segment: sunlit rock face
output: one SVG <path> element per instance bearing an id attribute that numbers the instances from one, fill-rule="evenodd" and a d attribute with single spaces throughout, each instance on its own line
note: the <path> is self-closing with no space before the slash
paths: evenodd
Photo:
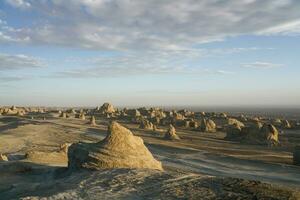
<path id="1" fill-rule="evenodd" d="M 176 134 L 176 130 L 174 126 L 170 124 L 168 131 L 166 133 L 164 138 L 168 140 L 180 140 L 179 136 Z"/>
<path id="2" fill-rule="evenodd" d="M 130 130 L 122 126 L 116 122 L 112 122 L 108 128 L 108 133 L 105 139 L 97 143 L 78 143 L 74 144 L 69 147 L 68 156 L 69 159 L 68 164 L 69 169 L 75 169 L 82 168 L 98 170 L 100 169 L 119 168 L 141 168 L 150 169 L 163 170 L 161 162 L 157 161 L 152 155 L 151 153 L 144 144 L 142 139 L 140 137 L 134 136 Z"/>
<path id="3" fill-rule="evenodd" d="M 233 124 L 228 126 L 226 129 L 227 136 L 224 138 L 234 140 L 238 140 L 242 142 L 258 144 L 264 144 L 272 146 L 278 145 L 279 144 L 278 131 L 275 126 L 271 124 L 267 124 L 267 123 L 263 124 L 259 122 L 255 122 L 249 126 L 243 127 L 238 124 Z"/>
<path id="4" fill-rule="evenodd" d="M 202 132 L 216 132 L 216 125 L 214 121 L 210 119 L 205 119 L 204 117 L 201 121 L 200 127 L 199 127 Z"/>

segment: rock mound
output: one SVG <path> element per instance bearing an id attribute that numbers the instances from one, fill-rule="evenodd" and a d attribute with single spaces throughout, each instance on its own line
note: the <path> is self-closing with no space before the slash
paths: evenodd
<path id="1" fill-rule="evenodd" d="M 68 165 L 69 169 L 77 169 L 82 168 L 98 170 L 100 169 L 115 168 L 145 168 L 150 169 L 163 170 L 160 162 L 155 159 L 147 148 L 144 144 L 141 138 L 133 135 L 131 131 L 115 122 L 112 122 L 108 128 L 108 133 L 105 139 L 97 143 L 80 143 L 74 144 L 69 147 L 68 157 L 69 159 Z"/>
<path id="2" fill-rule="evenodd" d="M 176 134 L 176 130 L 174 126 L 170 124 L 168 131 L 166 133 L 164 138 L 168 140 L 180 140 L 179 136 Z"/>
<path id="3" fill-rule="evenodd" d="M 203 132 L 216 132 L 216 125 L 213 120 L 209 119 L 207 119 L 203 118 L 201 121 L 200 130 Z"/>
<path id="4" fill-rule="evenodd" d="M 100 113 L 105 114 L 110 114 L 115 112 L 115 110 L 112 104 L 108 103 L 104 103 L 99 109 Z"/>
<path id="5" fill-rule="evenodd" d="M 243 127 L 242 127 L 237 124 L 229 125 L 226 129 L 227 136 L 224 138 L 229 139 L 237 140 L 248 143 L 261 144 L 267 144 L 273 146 L 279 144 L 278 131 L 272 124 L 263 124 L 263 126 L 260 122 L 256 122 L 249 126 Z"/>

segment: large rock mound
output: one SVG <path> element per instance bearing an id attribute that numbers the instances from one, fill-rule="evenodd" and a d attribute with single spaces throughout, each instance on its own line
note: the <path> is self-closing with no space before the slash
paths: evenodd
<path id="1" fill-rule="evenodd" d="M 252 126 L 241 127 L 237 124 L 229 125 L 226 129 L 227 136 L 224 138 L 232 140 L 237 140 L 248 143 L 259 144 L 266 144 L 272 146 L 278 145 L 279 144 L 279 140 L 278 135 L 279 137 L 278 131 L 274 125 L 270 124 L 266 124 L 266 123 L 262 125 L 260 122 L 256 122 L 251 125 Z"/>
<path id="2" fill-rule="evenodd" d="M 112 104 L 110 103 L 104 103 L 98 110 L 101 112 L 99 113 L 106 114 L 110 114 L 115 112 L 115 110 Z"/>
<path id="3" fill-rule="evenodd" d="M 69 148 L 68 156 L 69 160 L 68 165 L 69 169 L 73 169 L 84 168 L 97 170 L 101 169 L 114 168 L 145 168 L 150 169 L 163 170 L 160 162 L 155 159 L 147 148 L 144 144 L 141 138 L 133 135 L 131 131 L 115 122 L 112 122 L 108 128 L 108 133 L 105 139 L 97 143 L 79 143 L 71 145 Z"/>

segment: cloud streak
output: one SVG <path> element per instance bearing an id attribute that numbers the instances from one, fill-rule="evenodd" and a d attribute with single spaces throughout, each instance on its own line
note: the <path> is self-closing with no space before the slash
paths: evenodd
<path id="1" fill-rule="evenodd" d="M 26 55 L 22 55 L 22 54 L 17 55 L 1 54 L 0 52 L 0 71 L 17 70 L 32 68 L 39 68 L 44 66 L 43 62 L 38 58 L 32 57 Z"/>
<path id="2" fill-rule="evenodd" d="M 258 62 L 249 63 L 245 63 L 241 65 L 245 68 L 263 69 L 271 69 L 285 66 L 283 64 L 279 64 L 267 62 L 262 62 L 256 61 Z"/>

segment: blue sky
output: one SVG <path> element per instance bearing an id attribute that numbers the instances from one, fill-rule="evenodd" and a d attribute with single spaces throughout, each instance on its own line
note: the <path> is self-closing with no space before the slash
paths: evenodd
<path id="1" fill-rule="evenodd" d="M 0 6 L 0 105 L 86 106 L 95 106 L 107 101 L 120 106 L 160 105 L 219 106 L 252 106 L 263 105 L 300 106 L 299 54 L 300 50 L 300 0 L 243 0 L 239 1 L 205 0 L 200 1 L 190 0 L 175 1 L 171 0 L 162 1 L 154 0 L 141 1 L 133 0 L 2 0 Z"/>

